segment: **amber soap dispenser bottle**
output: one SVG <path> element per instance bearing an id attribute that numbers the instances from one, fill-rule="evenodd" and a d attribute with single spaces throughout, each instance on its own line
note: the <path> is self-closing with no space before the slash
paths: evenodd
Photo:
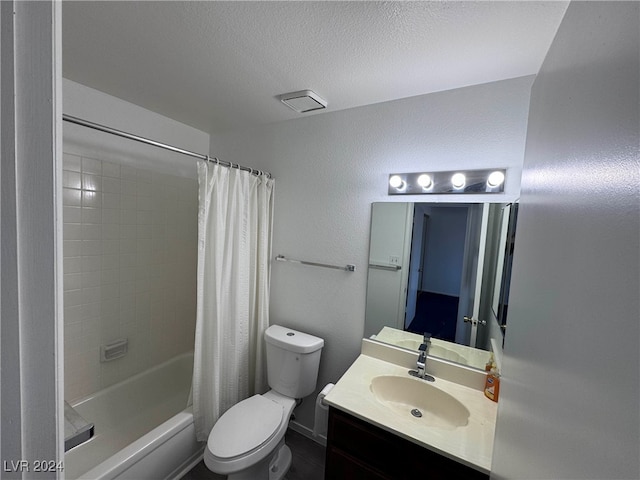
<path id="1" fill-rule="evenodd" d="M 485 384 L 484 393 L 486 397 L 495 402 L 499 401 L 498 400 L 500 387 L 500 376 L 497 370 L 495 363 L 493 363 L 491 369 L 487 373 Z"/>

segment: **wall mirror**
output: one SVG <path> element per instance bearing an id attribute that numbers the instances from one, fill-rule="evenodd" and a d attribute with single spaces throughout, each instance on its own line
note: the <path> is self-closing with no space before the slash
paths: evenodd
<path id="1" fill-rule="evenodd" d="M 364 337 L 415 350 L 419 347 L 424 331 L 432 335 L 431 355 L 477 368 L 484 368 L 492 345 L 502 346 L 507 317 L 509 285 L 517 215 L 517 203 L 416 203 L 378 202 L 372 206 Z"/>

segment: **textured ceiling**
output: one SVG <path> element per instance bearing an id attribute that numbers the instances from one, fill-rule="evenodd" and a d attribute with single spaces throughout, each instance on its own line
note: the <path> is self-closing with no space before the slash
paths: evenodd
<path id="1" fill-rule="evenodd" d="M 567 7 L 567 2 L 462 2 L 458 1 L 428 2 L 235 2 L 78 2 L 63 2 L 63 76 L 208 132 L 213 132 L 302 117 L 277 101 L 278 94 L 310 88 L 328 101 L 328 112 L 375 103 L 537 73 Z"/>

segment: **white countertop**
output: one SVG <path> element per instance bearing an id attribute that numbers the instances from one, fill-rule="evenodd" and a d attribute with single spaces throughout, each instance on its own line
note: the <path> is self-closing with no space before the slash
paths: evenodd
<path id="1" fill-rule="evenodd" d="M 497 404 L 486 398 L 481 391 L 436 377 L 436 381 L 431 384 L 453 396 L 469 410 L 470 414 L 467 425 L 462 427 L 437 427 L 429 426 L 408 414 L 404 416 L 396 413 L 376 399 L 370 388 L 372 378 L 381 375 L 396 375 L 410 378 L 407 368 L 376 358 L 361 354 L 325 398 L 326 403 L 381 428 L 461 463 L 486 473 L 490 473 L 496 417 Z M 414 379 L 421 382 L 425 380 Z"/>

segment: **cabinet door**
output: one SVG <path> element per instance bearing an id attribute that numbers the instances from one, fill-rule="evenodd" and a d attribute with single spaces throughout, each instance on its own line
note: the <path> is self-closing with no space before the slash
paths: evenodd
<path id="1" fill-rule="evenodd" d="M 443 480 L 462 478 L 466 480 L 488 480 L 488 475 L 454 461 L 350 415 L 330 407 L 325 479 L 394 479 L 403 480 L 414 477 L 422 479 Z"/>
<path id="2" fill-rule="evenodd" d="M 325 479 L 330 480 L 340 479 L 359 480 L 392 480 L 392 477 L 386 476 L 377 471 L 372 469 L 367 465 L 335 448 L 327 447 L 327 459 L 325 467 Z"/>

